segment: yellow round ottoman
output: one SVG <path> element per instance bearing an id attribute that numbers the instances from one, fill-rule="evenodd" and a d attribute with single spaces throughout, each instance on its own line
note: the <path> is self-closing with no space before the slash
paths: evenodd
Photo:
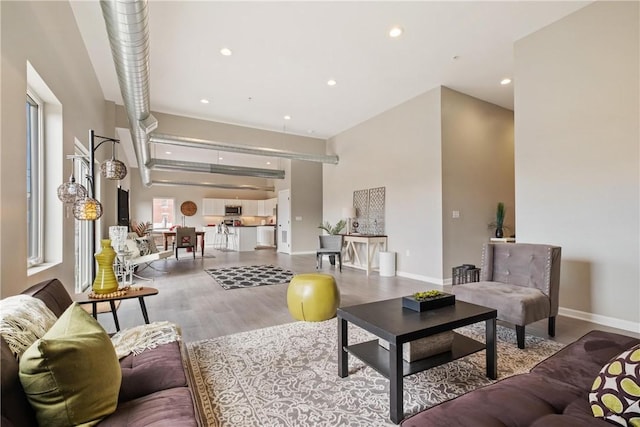
<path id="1" fill-rule="evenodd" d="M 327 320 L 335 316 L 340 302 L 340 294 L 333 276 L 326 274 L 314 274 L 302 274 L 294 276 L 289 283 L 287 294 L 287 302 L 289 311 L 294 319 L 307 321 L 322 321 Z"/>

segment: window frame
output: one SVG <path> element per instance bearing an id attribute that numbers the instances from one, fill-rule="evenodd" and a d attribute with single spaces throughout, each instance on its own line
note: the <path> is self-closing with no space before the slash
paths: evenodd
<path id="1" fill-rule="evenodd" d="M 36 95 L 29 87 L 26 94 L 27 116 L 27 157 L 26 161 L 27 181 L 27 268 L 33 267 L 44 263 L 44 180 L 44 172 L 45 157 L 43 136 L 44 132 L 44 103 L 41 98 Z M 32 126 L 33 122 L 33 114 L 29 109 L 37 106 L 35 132 Z M 34 133 L 37 141 L 32 141 Z M 36 191 L 34 196 L 34 188 Z"/>
<path id="2" fill-rule="evenodd" d="M 91 264 L 94 260 L 93 256 L 94 250 L 89 249 L 89 221 L 84 221 L 74 220 L 75 232 L 75 241 L 74 245 L 75 253 L 75 289 L 77 293 L 85 292 L 91 285 Z M 88 188 L 89 182 L 87 177 L 89 172 L 89 163 L 86 158 L 87 151 L 80 143 L 76 142 L 75 151 L 75 156 L 83 156 L 76 159 L 74 163 L 74 172 L 77 182 Z"/>
<path id="3" fill-rule="evenodd" d="M 173 197 L 152 197 L 152 216 L 151 220 L 153 229 L 168 229 L 173 226 L 177 225 L 176 206 L 176 199 Z M 161 222 L 157 223 L 155 222 L 156 212 L 156 200 L 170 200 L 172 203 L 172 211 L 173 221 L 166 224 L 166 227 L 163 228 Z"/>

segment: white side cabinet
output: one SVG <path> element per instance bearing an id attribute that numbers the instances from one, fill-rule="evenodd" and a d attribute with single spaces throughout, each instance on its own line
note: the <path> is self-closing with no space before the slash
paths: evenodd
<path id="1" fill-rule="evenodd" d="M 242 200 L 242 215 L 245 216 L 257 216 L 259 215 L 258 210 L 258 200 Z"/>
<path id="2" fill-rule="evenodd" d="M 202 215 L 207 216 L 224 216 L 225 212 L 225 200 L 223 199 L 204 198 L 202 205 L 203 209 L 202 210 Z"/>
<path id="3" fill-rule="evenodd" d="M 273 199 L 268 199 L 264 201 L 265 203 L 265 215 L 263 216 L 271 216 L 276 215 L 275 208 L 276 210 L 277 202 L 277 198 L 271 198 Z"/>
<path id="4" fill-rule="evenodd" d="M 259 200 L 258 203 L 258 216 L 269 216 L 266 214 L 265 203 L 266 205 L 266 200 Z"/>
<path id="5" fill-rule="evenodd" d="M 274 226 L 257 226 L 257 244 L 260 246 L 274 246 Z"/>

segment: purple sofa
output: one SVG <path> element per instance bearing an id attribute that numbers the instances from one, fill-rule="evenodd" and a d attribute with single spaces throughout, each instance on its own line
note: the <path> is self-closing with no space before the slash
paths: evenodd
<path id="1" fill-rule="evenodd" d="M 101 421 L 99 426 L 151 426 L 184 427 L 201 425 L 192 396 L 192 389 L 189 385 L 189 376 L 183 359 L 184 355 L 181 342 L 173 342 L 148 350 L 136 356 L 130 355 L 120 360 L 122 372 L 122 382 L 119 394 L 119 401 L 116 411 Z M 6 427 L 20 427 L 37 426 L 35 415 L 25 395 L 18 377 L 18 363 L 5 341 L 1 339 L 2 364 L 1 375 L 1 426 Z M 22 292 L 43 300 L 56 316 L 60 316 L 73 301 L 60 281 L 53 279 L 36 285 Z"/>
<path id="2" fill-rule="evenodd" d="M 631 337 L 600 331 L 592 331 L 539 364 L 528 373 L 510 377 L 488 386 L 473 391 L 425 410 L 403 421 L 401 426 L 406 427 L 428 426 L 433 427 L 470 426 L 479 427 L 514 427 L 518 426 L 539 427 L 583 427 L 587 426 L 612 427 L 610 423 L 594 417 L 590 408 L 588 395 L 595 378 L 604 365 L 612 358 L 639 343 L 640 340 Z"/>

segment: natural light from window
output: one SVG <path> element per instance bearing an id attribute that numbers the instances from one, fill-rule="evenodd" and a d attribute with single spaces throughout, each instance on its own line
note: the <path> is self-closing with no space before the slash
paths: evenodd
<path id="1" fill-rule="evenodd" d="M 153 211 L 152 213 L 153 219 L 153 229 L 168 229 L 175 225 L 175 200 L 172 198 L 153 198 Z"/>

